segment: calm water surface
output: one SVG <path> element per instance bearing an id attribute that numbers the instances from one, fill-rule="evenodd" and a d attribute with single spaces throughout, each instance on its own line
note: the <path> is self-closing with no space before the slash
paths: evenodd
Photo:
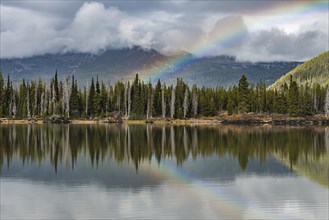
<path id="1" fill-rule="evenodd" d="M 126 219 L 131 218 L 146 219 L 279 219 L 328 219 L 329 155 L 329 128 L 235 127 L 209 126 L 210 127 L 184 126 L 105 125 L 0 125 L 0 166 L 1 172 L 0 193 L 0 219 Z"/>

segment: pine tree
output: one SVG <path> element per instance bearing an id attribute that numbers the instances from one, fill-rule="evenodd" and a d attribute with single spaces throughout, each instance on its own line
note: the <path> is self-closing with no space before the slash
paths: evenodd
<path id="1" fill-rule="evenodd" d="M 81 102 L 78 89 L 77 83 L 74 78 L 74 74 L 72 77 L 71 93 L 70 94 L 69 102 L 70 116 L 74 118 L 76 118 L 80 116 L 80 112 L 81 108 L 80 103 Z"/>
<path id="2" fill-rule="evenodd" d="M 161 116 L 162 114 L 162 93 L 163 95 L 161 85 L 161 83 L 159 79 L 154 89 L 154 100 L 153 104 L 154 114 L 156 116 Z"/>
<path id="3" fill-rule="evenodd" d="M 228 115 L 232 115 L 234 111 L 234 102 L 231 96 L 229 96 L 227 106 Z"/>
<path id="4" fill-rule="evenodd" d="M 55 72 L 54 83 L 54 97 L 56 102 L 60 101 L 59 100 L 59 96 L 60 98 L 59 94 L 59 90 L 58 79 L 57 68 Z"/>
<path id="5" fill-rule="evenodd" d="M 3 111 L 6 116 L 11 115 L 11 98 L 12 90 L 12 86 L 10 78 L 10 77 L 8 74 L 7 80 L 7 84 L 5 88 L 4 97 L 4 111 Z"/>
<path id="6" fill-rule="evenodd" d="M 101 112 L 101 103 L 102 105 L 101 101 L 100 86 L 98 78 L 98 76 L 97 74 L 96 87 L 94 95 L 94 114 L 95 116 L 99 116 Z"/>
<path id="7" fill-rule="evenodd" d="M 132 101 L 132 107 L 131 112 L 134 116 L 135 119 L 140 119 L 144 117 L 145 117 L 145 102 L 147 102 L 146 98 L 147 98 L 146 90 L 144 84 L 141 83 L 139 79 L 138 75 L 137 73 L 134 81 L 132 85 L 131 93 Z"/>
<path id="8" fill-rule="evenodd" d="M 162 118 L 164 119 L 166 116 L 166 108 L 165 93 L 165 84 L 163 84 L 161 93 L 161 97 L 162 113 Z"/>
<path id="9" fill-rule="evenodd" d="M 27 94 L 27 90 L 25 80 L 24 78 L 23 81 L 21 85 L 19 86 L 18 101 L 18 110 L 17 115 L 22 118 L 26 118 L 27 117 L 26 100 Z"/>
<path id="10" fill-rule="evenodd" d="M 243 113 L 248 112 L 249 108 L 250 108 L 249 97 L 249 85 L 247 81 L 247 79 L 245 75 L 242 75 L 241 79 L 239 81 L 239 101 L 238 105 L 239 107 L 239 112 Z"/>
<path id="11" fill-rule="evenodd" d="M 291 76 L 289 90 L 288 100 L 288 104 L 289 114 L 293 116 L 297 116 L 298 115 L 300 111 L 299 110 L 299 91 L 298 86 L 296 82 L 292 80 L 292 78 Z"/>
<path id="12" fill-rule="evenodd" d="M 89 90 L 88 101 L 87 112 L 87 116 L 92 117 L 94 117 L 94 103 L 95 91 L 95 87 L 93 78 L 92 77 L 91 85 Z"/>
<path id="13" fill-rule="evenodd" d="M 307 83 L 303 91 L 302 89 L 302 96 L 300 102 L 300 107 L 302 115 L 311 115 L 313 111 L 312 98 L 310 90 L 310 88 Z"/>
<path id="14" fill-rule="evenodd" d="M 175 89 L 175 117 L 178 118 L 182 118 L 183 116 L 183 107 L 184 95 L 186 87 L 186 85 L 182 79 L 181 78 L 177 78 L 177 81 Z"/>
<path id="15" fill-rule="evenodd" d="M 116 107 L 112 110 L 116 110 L 120 112 L 121 113 L 122 96 L 123 90 L 124 90 L 124 86 L 122 82 L 117 82 L 115 85 L 113 93 L 113 100 L 114 104 L 112 104 Z"/>
<path id="16" fill-rule="evenodd" d="M 276 113 L 285 114 L 287 111 L 287 101 L 285 96 L 284 93 L 276 92 L 276 94 L 275 98 L 276 98 L 275 102 L 275 106 L 274 110 Z"/>
<path id="17" fill-rule="evenodd" d="M 153 101 L 152 86 L 150 82 L 149 82 L 147 94 L 147 119 L 153 118 L 152 117 L 152 111 L 153 105 Z"/>

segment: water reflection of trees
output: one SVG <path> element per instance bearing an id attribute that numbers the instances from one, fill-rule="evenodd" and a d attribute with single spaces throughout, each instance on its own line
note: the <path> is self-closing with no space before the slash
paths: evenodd
<path id="1" fill-rule="evenodd" d="M 67 126 L 53 125 L 8 125 L 0 127 L 0 166 L 10 166 L 12 159 L 16 157 L 24 162 L 41 163 L 49 161 L 56 170 L 59 164 L 65 164 L 74 168 L 78 156 L 82 155 L 90 160 L 93 165 L 109 159 L 114 159 L 119 163 L 125 162 L 133 163 L 137 168 L 142 161 L 148 161 L 154 158 L 160 163 L 164 158 L 174 158 L 179 166 L 188 158 L 207 157 L 213 155 L 220 157 L 227 154 L 239 159 L 240 167 L 245 169 L 250 158 L 256 158 L 263 164 L 268 154 L 273 154 L 288 158 L 290 164 L 294 164 L 301 158 L 316 161 L 321 155 L 326 154 L 329 143 L 328 130 L 323 128 L 311 129 L 294 128 L 226 127 L 167 126 L 147 125 L 127 125 L 117 126 L 113 125 L 85 126 L 71 125 Z"/>

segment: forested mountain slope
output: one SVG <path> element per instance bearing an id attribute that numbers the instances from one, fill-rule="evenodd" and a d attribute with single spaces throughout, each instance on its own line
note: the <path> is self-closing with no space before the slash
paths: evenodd
<path id="1" fill-rule="evenodd" d="M 329 85 L 329 51 L 327 51 L 312 59 L 298 66 L 283 76 L 270 86 L 270 88 L 275 88 L 277 89 L 281 87 L 285 83 L 289 84 L 290 78 L 292 77 L 298 84 L 303 85 L 307 84 L 311 86 L 318 83 L 322 86 L 326 86 Z"/>

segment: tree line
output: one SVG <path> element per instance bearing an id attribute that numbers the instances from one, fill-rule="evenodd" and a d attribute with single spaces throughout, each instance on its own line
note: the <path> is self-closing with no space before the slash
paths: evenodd
<path id="1" fill-rule="evenodd" d="M 0 70 L 0 117 L 23 119 L 57 116 L 68 118 L 84 118 L 107 117 L 111 115 L 118 114 L 130 119 L 171 118 L 183 119 L 187 118 L 210 117 L 215 116 L 222 112 L 227 111 L 229 115 L 234 114 L 253 112 L 258 113 L 269 113 L 288 114 L 292 116 L 309 116 L 317 114 L 325 114 L 329 117 L 329 89 L 318 84 L 311 87 L 307 85 L 300 85 L 291 77 L 289 84 L 285 83 L 280 89 L 267 89 L 265 82 L 261 81 L 255 85 L 249 83 L 245 75 L 241 77 L 238 84 L 227 89 L 220 87 L 215 88 L 190 86 L 179 77 L 175 85 L 167 85 L 159 80 L 154 87 L 150 82 L 146 83 L 139 79 L 138 73 L 133 81 L 129 82 L 118 81 L 113 85 L 108 85 L 98 79 L 92 78 L 90 84 L 80 89 L 74 76 L 68 76 L 59 81 L 57 71 L 48 84 L 39 79 L 38 81 L 28 81 L 24 79 L 15 88 L 9 75 L 4 79 Z"/>

